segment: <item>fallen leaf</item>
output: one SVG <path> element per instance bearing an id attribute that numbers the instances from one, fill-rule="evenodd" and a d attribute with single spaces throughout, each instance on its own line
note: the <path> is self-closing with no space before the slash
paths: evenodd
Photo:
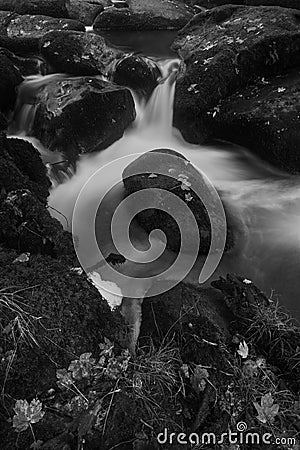
<path id="1" fill-rule="evenodd" d="M 192 386 L 195 391 L 195 392 L 199 393 L 204 391 L 207 383 L 207 379 L 209 378 L 209 374 L 207 370 L 202 367 L 203 366 L 198 365 L 195 369 L 193 375 L 191 376 L 191 380 Z"/>
<path id="2" fill-rule="evenodd" d="M 253 402 L 258 414 L 257 419 L 262 423 L 273 423 L 279 411 L 279 406 L 278 404 L 274 404 L 274 401 L 271 393 L 267 393 L 261 398 L 261 402 L 260 406 L 257 402 Z"/>
<path id="3" fill-rule="evenodd" d="M 24 263 L 29 261 L 30 253 L 28 252 L 24 253 L 23 253 L 16 258 L 13 262 L 13 264 L 18 263 Z"/>
<path id="4" fill-rule="evenodd" d="M 239 343 L 239 350 L 238 348 L 237 352 L 243 359 L 246 359 L 248 356 L 249 352 L 249 348 L 246 342 L 244 341 Z"/>
<path id="5" fill-rule="evenodd" d="M 45 413 L 42 409 L 42 404 L 38 399 L 33 399 L 30 404 L 25 400 L 17 400 L 14 408 L 15 414 L 13 418 L 13 426 L 17 432 L 21 432 L 26 430 L 30 425 L 39 422 L 43 418 Z"/>

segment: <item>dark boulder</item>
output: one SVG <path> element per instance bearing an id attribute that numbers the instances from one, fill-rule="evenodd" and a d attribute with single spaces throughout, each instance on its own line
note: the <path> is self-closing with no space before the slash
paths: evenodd
<path id="1" fill-rule="evenodd" d="M 284 170 L 295 173 L 300 171 L 300 74 L 299 70 L 292 73 L 269 79 L 265 78 L 261 81 L 238 93 L 221 102 L 219 111 L 216 115 L 212 110 L 210 115 L 212 123 L 211 128 L 215 136 L 234 142 L 239 143 L 249 148 L 261 158 Z"/>
<path id="2" fill-rule="evenodd" d="M 23 80 L 20 71 L 16 68 L 14 64 L 7 56 L 2 53 L 0 56 L 0 112 L 5 113 L 13 109 L 17 96 L 17 87 Z"/>
<path id="3" fill-rule="evenodd" d="M 83 31 L 85 30 L 84 25 L 77 21 L 65 19 L 58 19 L 47 16 L 37 15 L 21 15 L 0 11 L 0 46 L 5 48 L 21 56 L 28 54 L 38 54 L 39 50 L 39 39 L 51 30 L 76 30 Z"/>
<path id="4" fill-rule="evenodd" d="M 219 292 L 211 288 L 201 288 L 190 285 L 183 282 L 170 290 L 162 294 L 145 298 L 142 305 L 142 323 L 140 335 L 141 340 L 150 337 L 158 347 L 161 342 L 162 337 L 166 336 L 171 326 L 174 333 L 180 333 L 180 329 L 183 324 L 188 325 L 194 315 L 197 318 L 199 328 L 196 335 L 203 333 L 203 337 L 213 342 L 219 341 L 220 338 L 224 343 L 229 341 L 230 337 L 229 326 L 234 317 L 231 311 L 226 305 L 222 296 Z M 189 353 L 189 357 L 185 354 L 183 359 L 199 364 L 200 360 L 193 360 L 201 355 L 197 352 L 193 353 L 187 345 L 185 352 Z M 196 330 L 190 326 L 191 334 Z M 182 317 L 182 311 L 189 313 Z M 209 358 L 214 358 L 212 352 Z M 150 290 L 147 294 L 152 294 Z"/>
<path id="5" fill-rule="evenodd" d="M 280 307 L 266 296 L 262 291 L 249 280 L 246 280 L 239 276 L 229 274 L 226 278 L 222 278 L 212 283 L 213 287 L 221 292 L 224 297 L 227 306 L 236 318 L 232 324 L 232 331 L 243 335 L 249 341 L 254 341 L 261 354 L 266 357 L 269 366 L 274 366 L 280 369 L 289 388 L 299 394 L 300 376 L 300 356 L 298 351 L 300 342 L 300 329 L 298 323 L 292 319 L 289 314 L 282 306 Z"/>
<path id="6" fill-rule="evenodd" d="M 0 10 L 7 11 L 11 11 L 20 14 L 44 15 L 57 18 L 69 18 L 68 12 L 66 6 L 68 0 L 0 0 Z"/>
<path id="7" fill-rule="evenodd" d="M 87 26 L 91 26 L 96 18 L 104 9 L 104 7 L 108 5 L 109 1 L 107 0 L 70 0 L 67 4 L 67 8 L 70 18 L 77 20 L 83 23 Z"/>
<path id="8" fill-rule="evenodd" d="M 50 182 L 47 176 L 47 172 L 37 150 L 29 143 L 19 139 L 9 139 L 3 133 L 1 136 L 0 159 L 0 243 L 7 248 L 11 248 L 21 252 L 39 253 L 48 254 L 52 256 L 64 254 L 74 257 L 74 250 L 70 234 L 64 231 L 61 224 L 49 214 L 49 210 L 46 204 L 50 186 Z"/>
<path id="9" fill-rule="evenodd" d="M 37 196 L 27 189 L 19 189 L 6 193 L 2 193 L 0 204 L 0 219 L 1 223 L 0 234 L 0 242 L 4 247 L 14 249 L 20 252 L 29 252 L 33 254 L 39 254 L 48 255 L 55 257 L 62 255 L 71 256 L 74 260 L 74 250 L 71 235 L 67 232 L 63 230 L 61 223 L 51 217 L 49 210 L 44 203 L 39 200 Z"/>
<path id="10" fill-rule="evenodd" d="M 155 200 L 155 207 L 146 209 L 137 214 L 138 223 L 149 233 L 158 228 L 164 232 L 167 238 L 167 247 L 178 254 L 182 241 L 181 230 L 187 243 L 184 252 L 193 250 L 198 247 L 197 238 L 194 228 L 193 220 L 196 220 L 200 236 L 200 246 L 198 250 L 199 254 L 207 254 L 211 244 L 211 221 L 204 203 L 197 193 L 201 192 L 207 204 L 208 192 L 205 179 L 183 155 L 172 150 L 164 149 L 158 149 L 144 154 L 131 163 L 123 172 L 123 181 L 127 197 L 140 190 L 140 195 L 134 202 L 140 201 L 142 206 L 149 204 L 148 196 L 150 191 L 151 198 Z M 220 236 L 224 232 L 222 224 L 222 220 L 218 215 L 218 206 L 214 204 L 214 215 L 212 219 Z M 227 235 L 227 250 L 233 248 L 236 237 L 231 223 Z M 171 203 L 170 193 L 174 194 L 185 203 L 191 212 L 191 216 L 187 215 L 187 211 L 177 203 Z M 160 170 L 165 173 L 170 175 L 161 175 Z M 217 200 L 210 197 L 211 203 Z M 156 188 L 162 190 L 153 192 Z M 175 219 L 169 214 L 175 214 Z M 227 213 L 229 219 L 231 214 Z"/>
<path id="11" fill-rule="evenodd" d="M 282 73 L 300 64 L 300 13 L 291 9 L 275 7 L 250 7 L 227 5 L 197 15 L 179 34 L 174 46 L 182 58 L 184 63 L 176 88 L 174 110 L 174 123 L 182 132 L 184 137 L 189 141 L 197 143 L 202 142 L 208 137 L 209 133 L 205 125 L 208 110 L 217 106 L 219 102 L 256 79 L 257 77 L 275 75 Z"/>
<path id="12" fill-rule="evenodd" d="M 68 19 L 59 19 L 41 15 L 17 15 L 12 17 L 7 26 L 7 33 L 8 37 L 15 38 L 34 38 L 38 39 L 42 37 L 47 33 L 51 31 L 58 30 L 66 30 L 85 31 L 84 25 L 77 21 Z"/>
<path id="13" fill-rule="evenodd" d="M 4 55 L 12 62 L 14 66 L 18 68 L 20 72 L 23 77 L 47 72 L 46 71 L 46 68 L 44 63 L 41 59 L 37 58 L 26 58 L 20 57 L 16 55 L 10 51 L 4 48 L 0 48 L 0 55 Z"/>
<path id="14" fill-rule="evenodd" d="M 178 346 L 182 362 L 186 372 L 182 374 L 186 383 L 186 395 L 182 405 L 183 410 L 189 410 L 189 414 L 183 414 L 186 419 L 185 424 L 187 428 L 195 430 L 202 426 L 201 431 L 208 431 L 209 423 L 214 423 L 215 429 L 222 427 L 223 420 L 220 414 L 217 398 L 222 397 L 228 386 L 233 361 L 233 357 L 228 350 L 231 342 L 230 324 L 233 316 L 225 304 L 223 296 L 214 289 L 205 289 L 181 283 L 172 289 L 158 296 L 149 297 L 144 300 L 142 308 L 143 319 L 141 328 L 140 339 L 141 347 L 152 341 L 157 348 L 163 348 L 169 341 Z M 206 367 L 210 383 L 203 383 L 203 388 L 197 388 L 189 367 L 198 367 L 199 373 Z M 216 391 L 211 387 L 216 385 Z"/>
<path id="15" fill-rule="evenodd" d="M 162 75 L 158 67 L 155 62 L 145 57 L 134 55 L 128 55 L 116 62 L 111 77 L 112 81 L 120 85 L 128 87 L 139 93 L 149 96 L 157 85 L 159 79 Z"/>
<path id="16" fill-rule="evenodd" d="M 0 11 L 0 46 L 9 50 L 15 53 L 23 56 L 27 54 L 33 54 L 38 51 L 38 39 L 32 37 L 28 37 L 24 39 L 21 37 L 15 37 L 8 36 L 8 28 L 11 21 L 18 16 L 17 14 L 4 11 Z"/>
<path id="17" fill-rule="evenodd" d="M 13 190 L 24 189 L 28 189 L 38 197 L 40 201 L 45 203 L 48 196 L 51 183 L 47 177 L 47 171 L 41 159 L 38 151 L 29 143 L 20 139 L 8 139 L 3 133 L 0 137 L 1 146 L 0 144 L 0 190 L 8 193 Z"/>
<path id="18" fill-rule="evenodd" d="M 283 7 L 290 8 L 300 9 L 300 5 L 298 0 L 229 0 L 192 0 L 193 4 L 205 8 L 212 8 L 224 5 L 229 3 L 236 5 L 257 6 L 279 6 Z"/>
<path id="19" fill-rule="evenodd" d="M 106 74 L 111 64 L 121 53 L 109 47 L 103 37 L 92 33 L 68 32 L 52 32 L 45 35 L 41 42 L 41 53 L 52 67 L 56 71 L 77 75 L 89 75 Z"/>
<path id="20" fill-rule="evenodd" d="M 104 10 L 96 19 L 94 23 L 94 28 L 112 30 L 149 30 L 172 29 L 180 29 L 192 18 L 193 14 L 190 8 L 182 3 L 177 1 L 159 0 L 150 0 L 146 2 L 142 0 L 129 0 L 129 8 L 118 8 L 113 6 Z"/>
<path id="21" fill-rule="evenodd" d="M 32 135 L 40 140 L 49 150 L 63 152 L 73 163 L 80 153 L 87 153 L 104 149 L 120 138 L 126 128 L 135 118 L 134 102 L 129 90 L 95 78 L 81 77 L 83 78 L 68 78 L 58 81 L 52 81 L 39 92 L 37 99 L 37 108 L 32 131 Z"/>

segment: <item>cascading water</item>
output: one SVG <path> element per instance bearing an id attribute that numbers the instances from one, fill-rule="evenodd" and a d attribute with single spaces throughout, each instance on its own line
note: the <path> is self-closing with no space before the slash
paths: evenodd
<path id="1" fill-rule="evenodd" d="M 136 120 L 121 139 L 105 150 L 99 153 L 81 156 L 77 167 L 76 174 L 61 184 L 54 183 L 49 200 L 50 205 L 68 218 L 70 224 L 76 199 L 82 187 L 98 168 L 123 156 L 145 152 L 157 148 L 171 148 L 183 154 L 209 177 L 211 181 L 222 194 L 222 198 L 235 207 L 244 224 L 244 243 L 235 252 L 224 256 L 214 278 L 230 272 L 234 272 L 251 279 L 261 287 L 270 296 L 274 290 L 282 297 L 282 302 L 299 317 L 299 308 L 296 304 L 300 290 L 299 264 L 300 254 L 300 184 L 298 178 L 277 172 L 248 153 L 245 149 L 226 143 L 218 143 L 212 146 L 197 146 L 186 143 L 178 131 L 172 127 L 173 103 L 175 85 L 176 59 L 170 59 L 159 62 L 165 80 L 156 88 L 147 104 L 135 98 L 137 115 Z M 121 163 L 117 174 L 107 173 L 101 181 L 101 185 L 96 183 L 86 202 L 86 212 L 94 201 L 115 181 L 121 181 L 121 172 L 124 168 Z M 123 197 L 123 192 L 119 190 L 110 201 L 111 211 Z M 41 79 L 24 81 L 23 89 L 31 83 L 47 82 L 45 76 Z M 28 111 L 23 110 L 23 129 L 28 129 Z M 105 244 L 107 254 L 114 250 L 109 238 Z M 147 238 L 137 229 L 137 240 L 142 246 L 142 241 Z M 54 216 L 62 221 L 61 215 L 52 210 Z M 193 271 L 188 277 L 190 281 L 195 282 Z M 47 161 L 47 150 L 43 156 Z M 86 251 L 93 252 L 93 248 Z M 103 236 L 104 243 L 107 237 Z"/>

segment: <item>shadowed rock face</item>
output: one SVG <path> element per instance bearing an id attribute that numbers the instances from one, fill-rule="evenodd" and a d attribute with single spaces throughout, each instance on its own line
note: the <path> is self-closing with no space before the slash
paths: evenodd
<path id="1" fill-rule="evenodd" d="M 34 193 L 39 199 L 41 201 L 45 203 L 48 196 L 49 195 L 50 181 L 47 177 L 47 171 L 40 157 L 39 153 L 31 144 L 20 139 L 7 139 L 3 133 L 0 137 L 1 146 L 0 147 L 0 186 L 7 192 L 19 189 L 28 189 Z"/>
<path id="2" fill-rule="evenodd" d="M 289 74 L 274 78 L 266 78 L 252 86 L 242 91 L 242 96 L 238 93 L 221 102 L 219 112 L 212 119 L 211 125 L 214 135 L 225 139 L 232 140 L 248 147 L 260 157 L 270 162 L 280 168 L 294 173 L 300 171 L 300 156 L 299 152 L 300 140 L 300 72 L 298 70 Z M 215 112 L 211 111 L 211 118 Z"/>
<path id="3" fill-rule="evenodd" d="M 114 82 L 120 85 L 128 87 L 139 93 L 150 96 L 156 86 L 157 86 L 159 78 L 161 77 L 161 73 L 157 65 L 152 61 L 146 58 L 134 55 L 126 56 L 118 61 L 115 66 L 111 77 Z"/>
<path id="4" fill-rule="evenodd" d="M 68 11 L 69 17 L 73 19 L 78 20 L 88 26 L 91 26 L 98 14 L 99 14 L 105 9 L 103 8 L 109 4 L 109 0 L 69 0 L 66 6 Z"/>
<path id="5" fill-rule="evenodd" d="M 84 78 L 65 79 L 61 81 L 53 81 L 40 91 L 37 98 L 37 109 L 32 131 L 32 135 L 38 138 L 49 150 L 63 152 L 73 163 L 80 153 L 87 153 L 104 149 L 122 136 L 126 128 L 135 118 L 134 102 L 129 90 L 94 78 Z M 93 133 L 89 132 L 93 128 Z"/>
<path id="6" fill-rule="evenodd" d="M 0 0 L 0 10 L 13 11 L 19 14 L 27 14 L 44 15 L 57 18 L 69 18 L 68 12 L 66 6 L 68 0 Z"/>
<path id="7" fill-rule="evenodd" d="M 13 64 L 16 68 L 18 68 L 22 76 L 27 76 L 31 75 L 38 74 L 41 72 L 44 73 L 45 69 L 45 65 L 41 59 L 35 58 L 24 58 L 16 56 L 15 54 L 4 48 L 0 48 L 0 56 L 5 55 Z"/>
<path id="8" fill-rule="evenodd" d="M 14 362 L 10 368 L 10 375 L 6 381 L 5 387 L 6 399 L 6 407 L 12 408 L 15 401 L 8 399 L 9 395 L 15 398 L 29 398 L 39 395 L 40 399 L 46 400 L 50 388 L 57 392 L 57 381 L 56 372 L 58 368 L 68 367 L 71 361 L 75 359 L 84 352 L 92 352 L 95 358 L 99 352 L 99 344 L 104 341 L 104 337 L 116 342 L 125 334 L 125 327 L 119 313 L 110 310 L 105 300 L 101 298 L 98 292 L 85 277 L 70 271 L 70 267 L 65 263 L 48 257 L 31 255 L 29 263 L 12 263 L 18 254 L 12 251 L 4 251 L 0 248 L 0 259 L 1 281 L 5 287 L 15 287 L 11 290 L 23 289 L 18 298 L 22 303 L 22 309 L 40 320 L 31 319 L 30 330 L 36 342 L 31 345 L 24 339 L 19 340 Z M 66 431 L 66 423 L 49 413 L 50 422 L 46 424 L 40 423 L 35 430 L 38 434 L 45 441 Z M 0 432 L 2 449 L 11 449 L 15 447 L 16 433 L 11 424 L 2 420 Z M 1 332 L 0 341 L 2 357 L 14 349 L 13 341 Z M 24 450 L 30 448 L 32 441 L 30 434 L 25 432 L 20 435 L 19 446 Z M 5 378 L 6 364 L 0 364 L 0 377 L 2 383 Z M 5 310 L 5 322 L 14 319 L 14 313 L 9 310 Z M 52 445 L 44 447 L 50 449 L 67 448 Z M 4 409 L 1 404 L 0 408 L 3 415 Z M 3 324 L 1 315 L 0 323 Z"/>
<path id="9" fill-rule="evenodd" d="M 174 122 L 187 140 L 194 142 L 202 142 L 212 135 L 210 127 L 206 125 L 209 110 L 217 106 L 221 100 L 233 94 L 260 76 L 274 76 L 299 65 L 300 61 L 300 40 L 299 36 L 300 24 L 299 14 L 296 10 L 272 7 L 250 7 L 227 5 L 197 15 L 180 33 L 173 47 L 178 51 L 184 62 L 181 77 L 177 82 L 175 99 Z"/>
<path id="10" fill-rule="evenodd" d="M 110 66 L 115 59 L 123 53 L 113 49 L 108 46 L 104 38 L 95 34 L 75 32 L 65 32 L 52 32 L 45 35 L 41 41 L 41 53 L 52 67 L 57 71 L 77 75 L 91 75 L 104 74 L 108 71 Z"/>
<path id="11" fill-rule="evenodd" d="M 237 5 L 256 6 L 278 6 L 290 8 L 300 9 L 300 4 L 298 0 L 230 0 L 230 2 L 226 0 L 191 0 L 191 4 L 198 5 L 205 8 L 212 8 L 230 3 L 231 4 Z"/>
<path id="12" fill-rule="evenodd" d="M 16 67 L 12 61 L 4 54 L 0 52 L 0 112 L 6 113 L 13 108 L 17 97 L 17 92 L 16 88 L 23 80 L 20 71 Z"/>
<path id="13" fill-rule="evenodd" d="M 146 2 L 142 0 L 129 0 L 129 8 L 117 8 L 113 6 L 106 9 L 97 17 L 94 23 L 94 28 L 116 30 L 142 30 L 179 29 L 185 25 L 193 16 L 192 12 L 187 6 L 182 3 L 177 1 L 157 0 L 151 0 Z"/>

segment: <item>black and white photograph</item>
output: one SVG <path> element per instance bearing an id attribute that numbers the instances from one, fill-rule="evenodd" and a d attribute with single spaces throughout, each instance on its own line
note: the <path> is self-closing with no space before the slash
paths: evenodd
<path id="1" fill-rule="evenodd" d="M 300 450 L 300 0 L 0 0 L 0 450 Z"/>

